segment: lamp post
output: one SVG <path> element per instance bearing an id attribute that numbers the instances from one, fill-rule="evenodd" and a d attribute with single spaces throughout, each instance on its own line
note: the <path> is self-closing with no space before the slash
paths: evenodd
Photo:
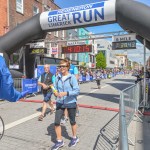
<path id="1" fill-rule="evenodd" d="M 139 62 L 139 70 L 141 70 L 141 62 Z"/>

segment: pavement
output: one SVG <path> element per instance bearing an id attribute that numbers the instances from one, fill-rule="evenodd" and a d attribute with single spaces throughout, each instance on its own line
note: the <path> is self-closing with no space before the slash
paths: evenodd
<path id="1" fill-rule="evenodd" d="M 79 137 L 80 141 L 75 147 L 71 148 L 68 147 L 71 137 L 71 130 L 69 122 L 62 126 L 62 134 L 65 145 L 61 150 L 70 150 L 68 149 L 77 150 L 110 150 L 118 146 L 118 139 L 116 138 L 118 135 L 119 120 L 119 116 L 117 111 L 119 108 L 120 91 L 132 85 L 135 79 L 129 75 L 126 76 L 122 75 L 118 75 L 117 77 L 110 79 L 102 80 L 102 88 L 98 90 L 95 82 L 84 83 L 80 85 L 80 94 L 78 97 L 78 104 L 80 104 L 80 116 L 76 118 L 77 122 L 77 136 Z M 27 102 L 22 102 L 12 103 L 5 101 L 0 102 L 0 113 L 5 123 L 5 134 L 0 142 L 0 150 L 50 150 L 54 143 L 56 139 L 56 135 L 54 129 L 54 114 L 50 115 L 48 108 L 47 114 L 43 121 L 38 121 L 38 117 L 40 114 L 42 103 L 43 96 L 39 94 L 35 95 L 37 96 L 27 98 Z M 128 135 L 131 140 L 136 144 L 135 146 L 131 145 L 129 147 L 131 150 L 136 148 L 137 142 L 137 122 L 143 126 L 143 123 L 139 122 L 136 117 L 131 123 L 128 129 Z M 138 141 L 141 145 L 145 144 L 143 143 Z M 137 149 L 140 150 L 149 150 L 144 148 L 145 149 Z M 86 106 L 94 106 L 88 108 Z M 147 132 L 149 132 L 149 128 Z"/>

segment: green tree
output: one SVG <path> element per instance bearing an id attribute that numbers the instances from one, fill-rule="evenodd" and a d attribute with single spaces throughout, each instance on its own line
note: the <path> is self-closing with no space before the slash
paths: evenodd
<path id="1" fill-rule="evenodd" d="M 101 52 L 99 52 L 96 56 L 96 68 L 100 68 L 105 69 L 106 67 L 106 59 L 103 53 Z"/>

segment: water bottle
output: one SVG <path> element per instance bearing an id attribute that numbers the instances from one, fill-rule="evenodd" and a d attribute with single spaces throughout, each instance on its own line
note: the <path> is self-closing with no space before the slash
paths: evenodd
<path id="1" fill-rule="evenodd" d="M 50 86 L 53 92 L 54 93 L 58 92 L 57 91 L 53 85 Z"/>

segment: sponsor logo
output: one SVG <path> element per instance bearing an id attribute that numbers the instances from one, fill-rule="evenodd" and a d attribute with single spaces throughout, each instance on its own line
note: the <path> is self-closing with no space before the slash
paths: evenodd
<path id="1" fill-rule="evenodd" d="M 90 4 L 78 6 L 69 8 L 61 9 L 57 11 L 53 11 L 48 13 L 48 26 L 51 27 L 68 26 L 81 24 L 95 22 L 102 20 L 104 20 L 104 2 L 100 2 L 98 3 Z"/>

